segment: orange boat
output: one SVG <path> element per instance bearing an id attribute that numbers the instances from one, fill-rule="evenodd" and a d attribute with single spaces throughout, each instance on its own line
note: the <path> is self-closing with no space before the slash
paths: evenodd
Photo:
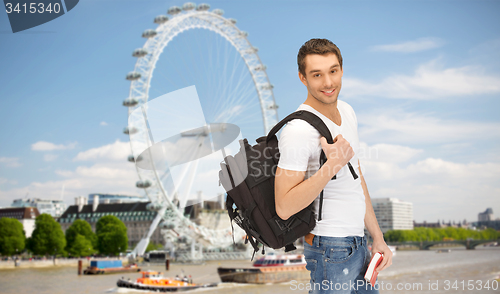
<path id="1" fill-rule="evenodd" d="M 118 280 L 117 285 L 118 287 L 139 289 L 140 290 L 156 291 L 165 292 L 172 292 L 192 290 L 194 289 L 201 288 L 214 287 L 218 285 L 216 283 L 208 284 L 196 284 L 192 283 L 191 279 L 185 276 L 181 278 L 182 277 L 171 278 L 163 277 L 161 272 L 151 271 L 142 271 L 142 278 L 138 278 L 136 281 L 129 280 L 131 279 L 126 280 L 122 278 Z"/>

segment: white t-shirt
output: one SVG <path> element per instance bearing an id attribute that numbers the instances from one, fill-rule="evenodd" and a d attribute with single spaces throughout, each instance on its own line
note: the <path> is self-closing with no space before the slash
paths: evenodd
<path id="1" fill-rule="evenodd" d="M 364 221 L 366 206 L 360 177 L 354 179 L 346 164 L 336 175 L 336 179 L 328 182 L 324 189 L 322 213 L 322 220 L 318 222 L 311 233 L 317 235 L 335 237 L 364 236 Z M 321 151 L 320 134 L 314 127 L 304 120 L 296 119 L 287 123 L 281 132 L 279 140 L 280 159 L 278 165 L 282 169 L 300 171 L 306 171 L 304 181 L 318 171 L 320 165 L 319 160 Z M 331 133 L 334 139 L 339 133 L 349 142 L 353 149 L 355 154 L 350 162 L 359 177 L 358 159 L 359 143 L 357 128 L 357 119 L 351 106 L 345 102 L 338 100 L 337 107 L 341 116 L 341 125 L 339 126 L 307 104 L 301 104 L 297 110 L 304 110 L 314 113 L 324 121 Z M 319 194 L 314 202 L 315 212 L 317 216 L 319 207 Z"/>

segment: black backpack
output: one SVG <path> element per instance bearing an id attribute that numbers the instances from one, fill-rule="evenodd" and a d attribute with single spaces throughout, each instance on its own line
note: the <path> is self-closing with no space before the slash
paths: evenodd
<path id="1" fill-rule="evenodd" d="M 306 121 L 318 130 L 320 134 L 326 138 L 329 144 L 333 144 L 333 139 L 329 130 L 321 118 L 308 111 L 298 111 L 289 115 L 274 126 L 270 131 L 268 135 L 258 138 L 256 145 L 251 146 L 246 139 L 240 140 L 240 151 L 233 156 L 225 156 L 219 172 L 219 179 L 227 193 L 226 205 L 232 225 L 233 221 L 246 232 L 245 244 L 250 242 L 255 252 L 259 251 L 258 244 L 276 249 L 284 247 L 286 252 L 296 249 L 292 242 L 309 233 L 315 227 L 316 221 L 313 208 L 313 202 L 307 207 L 292 216 L 286 220 L 282 220 L 277 214 L 275 208 L 275 195 L 274 190 L 275 174 L 279 159 L 278 141 L 276 134 L 286 123 L 294 119 L 301 119 Z M 323 190 L 320 197 L 318 220 L 321 220 L 321 216 L 323 200 Z M 320 166 L 326 162 L 326 156 L 322 150 L 320 157 Z M 354 178 L 358 177 L 350 163 L 347 164 Z"/>

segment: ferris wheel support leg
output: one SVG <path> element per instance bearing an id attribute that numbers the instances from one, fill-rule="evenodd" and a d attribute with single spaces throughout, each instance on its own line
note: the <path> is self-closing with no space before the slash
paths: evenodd
<path id="1" fill-rule="evenodd" d="M 194 165 L 189 175 L 188 181 L 186 187 L 185 195 L 182 197 L 181 198 L 181 203 L 180 208 L 185 207 L 191 190 L 195 175 L 196 175 L 198 166 L 199 160 L 195 160 Z"/>
<path id="2" fill-rule="evenodd" d="M 193 239 L 191 243 L 191 259 L 194 260 L 195 260 L 196 256 L 195 251 L 195 240 Z"/>
<path id="3" fill-rule="evenodd" d="M 165 213 L 166 208 L 161 208 L 163 209 L 159 210 L 149 229 L 148 234 L 139 241 L 135 248 L 132 252 L 132 255 L 135 257 L 143 255 L 149 243 L 150 239 L 157 227 L 162 218 Z"/>

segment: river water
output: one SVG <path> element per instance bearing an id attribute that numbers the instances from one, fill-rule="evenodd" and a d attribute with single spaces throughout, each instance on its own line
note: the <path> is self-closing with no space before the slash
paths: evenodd
<path id="1" fill-rule="evenodd" d="M 381 293 L 500 293 L 500 286 L 498 282 L 493 282 L 500 274 L 500 247 L 486 247 L 478 246 L 476 250 L 466 250 L 462 248 L 452 248 L 450 253 L 438 253 L 434 250 L 424 251 L 398 251 L 393 260 L 393 265 L 380 273 L 378 281 Z M 116 280 L 122 276 L 133 279 L 139 277 L 138 273 L 112 275 L 92 276 L 78 276 L 76 267 L 66 267 L 0 270 L 0 293 L 5 294 L 35 293 L 46 294 L 69 293 L 73 294 L 88 293 L 136 293 L 144 291 L 116 288 Z M 220 282 L 216 268 L 220 266 L 247 266 L 252 264 L 248 261 L 212 261 L 202 265 L 171 264 L 170 271 L 164 272 L 164 266 L 154 265 L 145 265 L 141 268 L 163 271 L 166 276 L 174 276 L 183 272 L 192 276 L 195 283 L 207 283 Z M 227 294 L 252 293 L 270 294 L 293 293 L 307 293 L 307 290 L 299 290 L 302 286 L 306 287 L 307 280 L 293 284 L 289 283 L 260 285 L 222 283 L 215 288 L 193 290 L 187 293 Z M 485 288 L 487 282 L 490 289 Z"/>

